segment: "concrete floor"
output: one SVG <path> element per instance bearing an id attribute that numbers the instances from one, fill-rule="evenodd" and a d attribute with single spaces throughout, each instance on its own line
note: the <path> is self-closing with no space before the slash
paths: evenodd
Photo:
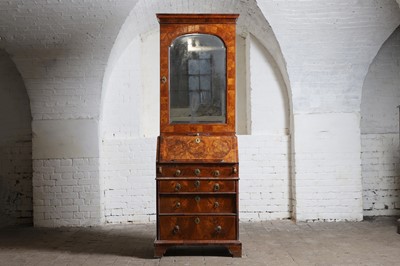
<path id="1" fill-rule="evenodd" d="M 400 265 L 400 234 L 397 234 L 396 219 L 381 218 L 373 221 L 326 223 L 301 223 L 295 224 L 290 221 L 274 221 L 240 224 L 240 238 L 243 244 L 243 258 L 230 258 L 225 250 L 215 249 L 172 249 L 161 259 L 153 259 L 153 242 L 155 235 L 155 224 L 123 225 L 110 225 L 101 227 L 83 228 L 62 228 L 56 229 L 24 227 L 9 227 L 0 229 L 0 265 L 110 265 Z"/>

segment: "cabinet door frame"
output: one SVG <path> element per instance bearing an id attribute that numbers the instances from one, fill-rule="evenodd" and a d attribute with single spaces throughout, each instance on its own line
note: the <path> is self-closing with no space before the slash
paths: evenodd
<path id="1" fill-rule="evenodd" d="M 160 132 L 162 135 L 167 134 L 194 134 L 198 133 L 235 134 L 235 112 L 236 98 L 235 94 L 236 80 L 236 69 L 235 65 L 236 49 L 236 26 L 237 14 L 156 14 L 160 24 Z M 226 49 L 226 123 L 216 123 L 186 124 L 182 123 L 178 124 L 174 124 L 170 123 L 169 75 L 169 48 L 173 41 L 180 36 L 188 34 L 196 34 L 196 33 L 213 35 L 219 37 L 225 45 Z"/>

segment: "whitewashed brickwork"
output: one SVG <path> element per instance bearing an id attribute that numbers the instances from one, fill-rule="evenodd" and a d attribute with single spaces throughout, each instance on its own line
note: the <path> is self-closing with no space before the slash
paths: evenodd
<path id="1" fill-rule="evenodd" d="M 363 216 L 362 205 L 361 161 L 360 160 L 361 142 L 359 126 L 362 85 L 370 63 L 385 40 L 400 23 L 400 14 L 397 3 L 388 1 L 364 1 L 360 4 L 350 1 L 261 1 L 257 3 L 272 27 L 278 40 L 287 64 L 287 72 L 289 77 L 292 108 L 293 161 L 294 205 L 294 218 L 298 220 L 361 220 Z M 301 19 L 305 23 L 298 23 Z"/>
<path id="2" fill-rule="evenodd" d="M 136 139 L 111 140 L 103 142 L 102 171 L 102 178 L 104 183 L 105 221 L 109 223 L 144 222 L 155 221 L 155 204 L 156 195 L 155 178 L 156 138 L 138 138 Z"/>
<path id="3" fill-rule="evenodd" d="M 238 136 L 239 150 L 239 158 L 240 164 L 239 168 L 240 182 L 240 191 L 239 195 L 240 201 L 240 220 L 245 221 L 274 220 L 277 219 L 286 219 L 291 217 L 291 207 L 290 170 L 288 148 L 290 139 L 288 136 L 270 135 L 251 136 L 242 135 Z"/>
<path id="4" fill-rule="evenodd" d="M 399 64 L 400 56 L 400 28 L 397 28 L 381 48 L 370 67 L 364 83 L 361 110 L 362 117 L 361 122 L 362 166 L 362 170 L 364 209 L 364 215 L 372 216 L 379 215 L 400 215 L 400 167 L 399 144 L 399 116 L 398 107 L 400 104 L 400 68 Z"/>
<path id="5" fill-rule="evenodd" d="M 37 226 L 51 227 L 64 226 L 84 226 L 100 224 L 102 220 L 99 177 L 99 159 L 94 159 L 81 158 L 79 159 L 62 159 L 40 160 L 34 160 L 33 163 L 34 176 L 33 181 L 34 203 L 34 224 Z"/>
<path id="6" fill-rule="evenodd" d="M 25 99 L 14 105 L 25 115 L 30 108 L 29 120 L 13 119 L 13 121 L 32 121 L 32 131 L 16 130 L 22 134 L 8 134 L 19 137 L 11 141 L 0 140 L 0 196 L 6 199 L 24 192 L 20 205 L 8 204 L 8 213 L 21 209 L 17 217 L 28 217 L 33 207 L 28 198 L 33 186 L 34 222 L 36 226 L 95 225 L 103 223 L 154 222 L 154 192 L 155 138 L 158 134 L 158 74 L 156 34 L 158 26 L 154 13 L 161 12 L 177 13 L 182 12 L 239 13 L 238 33 L 245 43 L 239 57 L 245 73 L 240 73 L 240 95 L 244 96 L 246 114 L 240 113 L 241 132 L 250 134 L 239 137 L 241 186 L 240 210 L 242 219 L 255 220 L 292 218 L 304 221 L 329 220 L 361 220 L 363 215 L 398 214 L 399 178 L 397 126 L 394 113 L 384 127 L 375 121 L 386 121 L 389 105 L 398 99 L 398 80 L 389 74 L 398 73 L 398 47 L 378 54 L 377 61 L 370 65 L 384 42 L 400 24 L 399 1 L 357 1 L 339 0 L 317 1 L 228 0 L 152 1 L 143 0 L 71 1 L 1 1 L 0 47 L 9 53 L 22 78 L 15 88 L 26 88 Z M 1 117 L 2 125 L 19 112 L 3 112 L 12 115 Z M 0 74 L 0 86 L 7 84 L 7 76 Z M 33 156 L 33 182 L 29 178 L 32 166 L 28 156 Z M 0 96 L 1 108 L 11 102 Z M 367 95 L 368 88 L 383 95 Z M 364 123 L 370 115 L 368 111 L 378 119 Z M 382 90 L 383 85 L 391 85 L 391 91 Z M 0 134 L 10 133 L 1 128 Z"/>
<path id="7" fill-rule="evenodd" d="M 147 222 L 155 219 L 155 155 L 156 147 L 155 140 L 159 133 L 159 110 L 155 100 L 159 98 L 158 68 L 149 66 L 158 65 L 159 55 L 153 51 L 158 51 L 159 31 L 150 31 L 132 40 L 114 66 L 113 70 L 108 77 L 102 125 L 102 148 L 101 175 L 105 191 L 104 196 L 106 221 L 111 223 L 120 222 Z M 239 149 L 241 165 L 240 170 L 241 181 L 240 186 L 241 193 L 240 202 L 241 220 L 290 219 L 290 197 L 289 153 L 290 139 L 287 135 L 289 124 L 289 106 L 286 89 L 277 65 L 268 51 L 252 35 L 247 34 L 248 40 L 238 53 L 248 55 L 247 64 L 244 56 L 237 62 L 243 72 L 248 72 L 249 81 L 241 83 L 240 91 L 251 99 L 251 103 L 247 103 L 247 98 L 238 98 L 238 102 L 248 114 L 240 114 L 241 119 L 252 118 L 248 128 L 252 135 L 239 136 Z M 246 78 L 245 73 L 237 73 L 242 80 Z M 237 123 L 247 124 L 246 120 Z"/>
<path id="8" fill-rule="evenodd" d="M 14 64 L 6 52 L 0 50 L 0 152 L 0 226 L 14 224 L 32 224 L 32 141 L 31 118 L 29 105 L 29 101 L 23 81 Z"/>

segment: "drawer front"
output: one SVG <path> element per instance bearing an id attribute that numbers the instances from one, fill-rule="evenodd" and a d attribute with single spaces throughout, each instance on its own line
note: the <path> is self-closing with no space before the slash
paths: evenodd
<path id="1" fill-rule="evenodd" d="M 238 164 L 226 165 L 223 166 L 219 165 L 210 166 L 196 165 L 166 165 L 159 164 L 157 167 L 157 177 L 197 177 L 201 178 L 203 177 L 207 178 L 212 177 L 217 177 L 221 178 L 226 177 L 238 177 Z"/>
<path id="2" fill-rule="evenodd" d="M 162 180 L 158 182 L 159 193 L 164 193 L 187 192 L 236 192 L 236 181 L 226 181 L 214 180 L 188 179 L 182 180 Z"/>
<path id="3" fill-rule="evenodd" d="M 159 213 L 236 213 L 236 199 L 235 195 L 198 195 L 192 194 L 194 195 L 160 195 L 159 208 Z"/>
<path id="4" fill-rule="evenodd" d="M 159 240 L 236 240 L 236 216 L 159 216 Z"/>

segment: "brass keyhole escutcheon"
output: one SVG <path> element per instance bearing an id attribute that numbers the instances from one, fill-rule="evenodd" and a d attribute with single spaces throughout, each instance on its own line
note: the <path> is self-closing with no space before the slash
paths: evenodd
<path id="1" fill-rule="evenodd" d="M 199 176 L 201 173 L 200 169 L 195 169 L 194 172 L 196 176 Z"/>
<path id="2" fill-rule="evenodd" d="M 196 202 L 199 203 L 201 198 L 199 197 L 201 196 L 196 196 L 195 199 Z"/>
<path id="3" fill-rule="evenodd" d="M 220 187 L 221 186 L 217 183 L 215 184 L 214 185 L 214 191 L 219 191 Z"/>
<path id="4" fill-rule="evenodd" d="M 195 141 L 198 145 L 201 141 L 201 140 L 198 136 L 195 140 Z"/>
<path id="5" fill-rule="evenodd" d="M 197 179 L 194 183 L 195 188 L 199 188 L 200 184 L 200 181 L 198 180 Z"/>
<path id="6" fill-rule="evenodd" d="M 167 80 L 166 76 L 163 76 L 161 79 L 161 81 L 164 85 L 167 81 Z"/>
<path id="7" fill-rule="evenodd" d="M 197 225 L 198 224 L 200 223 L 200 218 L 198 217 L 196 217 L 194 221 Z"/>
<path id="8" fill-rule="evenodd" d="M 175 173 L 175 177 L 176 175 L 177 177 L 181 175 L 181 170 L 177 169 Z"/>
<path id="9" fill-rule="evenodd" d="M 175 186 L 175 191 L 179 191 L 181 188 L 181 184 L 179 183 L 178 182 Z"/>

